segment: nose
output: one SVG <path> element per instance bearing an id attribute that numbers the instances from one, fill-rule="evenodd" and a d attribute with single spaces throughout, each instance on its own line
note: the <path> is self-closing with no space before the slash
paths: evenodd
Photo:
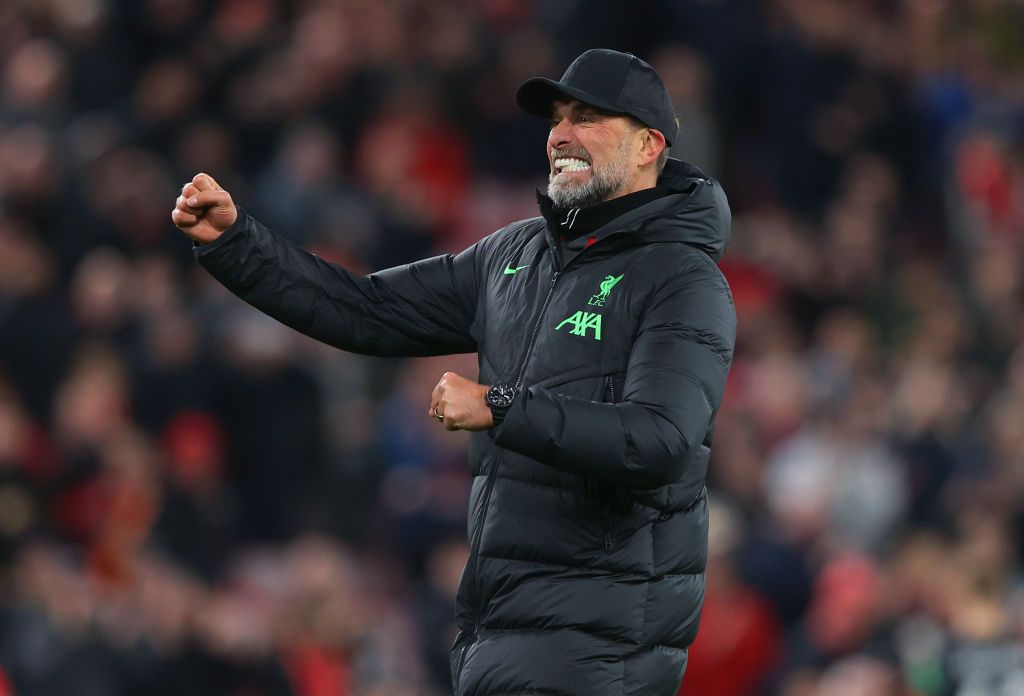
<path id="1" fill-rule="evenodd" d="M 550 129 L 547 143 L 549 151 L 554 148 L 559 148 L 571 143 L 573 138 L 572 125 L 569 119 L 563 118 L 554 123 Z"/>

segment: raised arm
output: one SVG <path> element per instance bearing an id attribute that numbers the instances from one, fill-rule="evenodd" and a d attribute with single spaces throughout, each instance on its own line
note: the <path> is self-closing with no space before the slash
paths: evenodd
<path id="1" fill-rule="evenodd" d="M 253 306 L 298 331 L 336 347 L 353 352 L 376 355 L 435 355 L 475 351 L 476 343 L 471 330 L 476 315 L 478 270 L 475 245 L 457 255 L 444 255 L 362 276 L 326 261 L 273 233 L 246 213 L 208 175 L 201 174 L 185 186 L 171 217 L 177 226 L 196 242 L 194 253 L 200 264 L 228 289 Z"/>

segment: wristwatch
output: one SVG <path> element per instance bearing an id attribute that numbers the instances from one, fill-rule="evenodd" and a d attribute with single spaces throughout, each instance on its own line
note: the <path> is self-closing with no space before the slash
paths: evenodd
<path id="1" fill-rule="evenodd" d="M 491 411 L 492 415 L 493 425 L 497 426 L 502 423 L 518 391 L 515 387 L 503 384 L 496 384 L 489 387 L 485 395 L 485 400 Z"/>

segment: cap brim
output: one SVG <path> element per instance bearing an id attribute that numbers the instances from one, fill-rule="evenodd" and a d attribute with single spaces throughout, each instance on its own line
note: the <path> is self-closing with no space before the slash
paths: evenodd
<path id="1" fill-rule="evenodd" d="M 517 105 L 527 113 L 544 118 L 551 118 L 553 114 L 553 104 L 556 99 L 571 100 L 576 100 L 609 112 L 619 114 L 625 113 L 613 104 L 582 90 L 564 85 L 556 81 L 545 78 L 537 77 L 526 80 L 520 85 L 516 95 Z"/>

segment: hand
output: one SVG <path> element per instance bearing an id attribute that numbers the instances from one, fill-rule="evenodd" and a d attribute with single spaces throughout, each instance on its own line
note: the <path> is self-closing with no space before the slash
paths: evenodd
<path id="1" fill-rule="evenodd" d="M 446 372 L 433 390 L 428 415 L 432 418 L 441 420 L 448 431 L 460 430 L 479 431 L 493 427 L 492 413 L 485 400 L 485 395 L 488 389 L 488 385 L 482 385 L 451 372 Z"/>
<path id="2" fill-rule="evenodd" d="M 207 174 L 199 173 L 191 181 L 183 186 L 181 195 L 177 198 L 176 206 L 171 215 L 173 223 L 192 239 L 202 244 L 210 243 L 216 239 L 237 220 L 237 212 L 229 193 L 223 190 L 215 180 Z"/>

